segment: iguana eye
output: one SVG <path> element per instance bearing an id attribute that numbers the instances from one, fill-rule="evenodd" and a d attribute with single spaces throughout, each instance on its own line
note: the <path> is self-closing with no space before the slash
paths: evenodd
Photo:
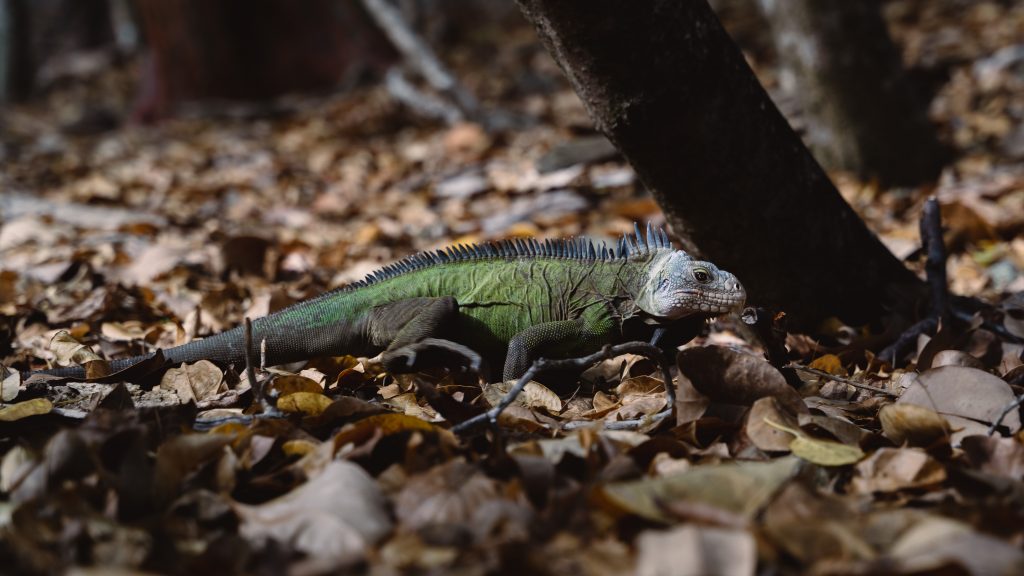
<path id="1" fill-rule="evenodd" d="M 711 277 L 709 272 L 705 269 L 701 268 L 698 268 L 693 271 L 694 278 L 701 283 L 706 283 L 710 281 Z"/>

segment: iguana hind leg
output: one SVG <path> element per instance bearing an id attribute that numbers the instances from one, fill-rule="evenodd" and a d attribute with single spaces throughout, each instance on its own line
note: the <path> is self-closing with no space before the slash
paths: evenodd
<path id="1" fill-rule="evenodd" d="M 598 350 L 609 339 L 605 330 L 588 322 L 582 318 L 577 319 L 547 322 L 532 326 L 520 332 L 510 340 L 503 372 L 503 379 L 507 381 L 517 379 L 527 371 L 534 360 L 541 357 L 556 358 L 585 354 Z"/>
<path id="2" fill-rule="evenodd" d="M 375 308 L 371 314 L 369 325 L 370 338 L 374 344 L 386 347 L 382 355 L 382 362 L 387 370 L 394 372 L 408 372 L 422 366 L 439 364 L 436 352 L 444 359 L 455 358 L 466 362 L 471 370 L 479 372 L 481 368 L 481 356 L 466 346 L 442 338 L 454 329 L 458 314 L 458 304 L 452 296 L 434 298 L 415 298 L 398 301 Z"/>

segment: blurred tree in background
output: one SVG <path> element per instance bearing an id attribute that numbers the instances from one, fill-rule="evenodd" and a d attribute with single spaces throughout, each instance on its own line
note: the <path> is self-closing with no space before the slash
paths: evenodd
<path id="1" fill-rule="evenodd" d="M 796 94 L 807 116 L 805 139 L 819 161 L 828 168 L 848 170 L 864 178 L 876 177 L 888 184 L 909 185 L 935 179 L 943 163 L 943 154 L 926 116 L 927 103 L 908 81 L 902 65 L 899 50 L 891 40 L 881 13 L 881 2 L 877 0 L 757 0 L 770 26 L 782 73 L 780 74 L 783 91 Z"/>

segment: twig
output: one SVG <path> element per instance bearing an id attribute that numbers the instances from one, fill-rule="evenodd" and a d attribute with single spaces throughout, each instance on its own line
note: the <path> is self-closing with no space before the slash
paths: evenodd
<path id="1" fill-rule="evenodd" d="M 1000 425 L 1001 426 L 1003 419 L 1012 411 L 1019 408 L 1024 402 L 1024 394 L 1021 394 L 1012 402 L 1005 407 L 997 419 L 992 423 L 987 432 L 987 436 L 992 436 Z"/>
<path id="2" fill-rule="evenodd" d="M 898 397 L 898 394 L 882 388 L 865 384 L 843 377 L 831 374 L 827 372 L 799 364 L 791 363 L 787 367 L 800 371 L 816 375 L 828 379 L 843 383 L 852 386 L 856 388 L 874 392 L 892 397 Z"/>
<path id="3" fill-rule="evenodd" d="M 926 251 L 926 275 L 931 294 L 931 304 L 930 308 L 931 316 L 942 320 L 944 324 L 948 324 L 948 283 L 946 269 L 947 256 L 942 233 L 941 213 L 938 201 L 935 196 L 931 196 L 924 205 L 919 227 L 922 244 Z"/>
<path id="4" fill-rule="evenodd" d="M 885 361 L 891 359 L 892 366 L 897 366 L 897 362 L 911 349 L 921 334 L 933 334 L 940 325 L 949 326 L 949 295 L 946 268 L 947 256 L 942 234 L 941 212 L 937 198 L 933 195 L 925 203 L 919 225 L 921 241 L 927 257 L 925 268 L 930 294 L 929 316 L 916 323 L 902 333 L 894 342 L 879 353 L 877 357 Z"/>
<path id="5" fill-rule="evenodd" d="M 385 74 L 385 85 L 391 96 L 418 114 L 428 118 L 441 119 L 450 125 L 463 119 L 463 113 L 456 107 L 441 99 L 420 90 L 407 80 L 398 67 L 393 67 Z"/>
<path id="6" fill-rule="evenodd" d="M 463 117 L 474 117 L 478 111 L 478 105 L 474 97 L 460 85 L 453 75 L 449 73 L 428 45 L 407 24 L 398 9 L 385 0 L 363 0 L 363 5 L 377 24 L 410 65 L 421 75 L 432 88 L 452 98 L 454 104 L 461 112 Z"/>
<path id="7" fill-rule="evenodd" d="M 645 342 L 635 341 L 612 346 L 608 345 L 597 352 L 583 357 L 555 360 L 542 358 L 535 361 L 497 405 L 486 412 L 456 425 L 451 428 L 454 433 L 462 433 L 472 429 L 481 424 L 489 424 L 493 427 L 497 427 L 498 417 L 519 395 L 536 374 L 549 370 L 554 370 L 585 367 L 601 360 L 610 359 L 623 354 L 631 353 L 644 356 L 657 362 L 665 382 L 667 409 L 663 412 L 650 417 L 633 421 L 623 421 L 606 425 L 611 429 L 634 429 L 652 419 L 661 420 L 673 413 L 675 404 L 675 390 L 672 384 L 670 368 L 661 350 Z"/>

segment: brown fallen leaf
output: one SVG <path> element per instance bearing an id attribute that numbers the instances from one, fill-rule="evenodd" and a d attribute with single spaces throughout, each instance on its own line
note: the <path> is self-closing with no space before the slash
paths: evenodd
<path id="1" fill-rule="evenodd" d="M 986 473 L 1018 480 L 1024 477 L 1024 447 L 1018 437 L 1006 438 L 991 437 L 986 435 L 972 435 L 964 438 L 961 445 L 967 459 L 974 468 Z"/>
<path id="2" fill-rule="evenodd" d="M 637 562 L 636 575 L 641 576 L 700 576 L 714 574 L 742 576 L 754 574 L 757 566 L 757 546 L 754 538 L 748 531 L 691 525 L 684 525 L 665 531 L 645 530 L 637 539 Z"/>
<path id="3" fill-rule="evenodd" d="M 441 525 L 469 523 L 475 510 L 489 501 L 502 498 L 499 484 L 481 472 L 478 467 L 457 459 L 433 468 L 425 473 L 410 478 L 401 491 L 395 497 L 395 511 L 400 526 L 406 530 L 419 530 Z"/>
<path id="4" fill-rule="evenodd" d="M 899 573 L 910 574 L 956 572 L 966 569 L 967 573 L 976 575 L 1017 574 L 1024 572 L 1024 552 L 1017 546 L 989 535 L 978 532 L 967 524 L 948 518 L 930 514 L 902 533 L 888 551 L 889 569 L 893 568 L 890 562 L 895 561 Z"/>
<path id="5" fill-rule="evenodd" d="M 33 416 L 47 414 L 51 412 L 53 408 L 52 402 L 45 398 L 36 398 L 10 405 L 4 406 L 0 409 L 0 422 L 12 422 Z"/>
<path id="6" fill-rule="evenodd" d="M 947 476 L 945 469 L 939 462 L 919 448 L 881 448 L 857 465 L 855 469 L 856 474 L 851 483 L 853 491 L 865 494 L 876 492 L 893 492 L 904 489 L 929 487 L 938 485 L 945 481 Z"/>
<path id="7" fill-rule="evenodd" d="M 184 402 L 199 403 L 227 390 L 227 386 L 223 381 L 223 371 L 211 362 L 206 360 L 201 360 L 193 364 L 187 364 L 180 367 L 170 369 L 162 376 L 159 387 L 165 390 L 172 391 Z"/>
<path id="8" fill-rule="evenodd" d="M 528 408 L 543 409 L 554 416 L 562 411 L 562 402 L 558 395 L 538 382 L 530 381 L 526 385 L 522 392 L 513 403 Z M 498 383 L 488 384 L 483 387 L 483 396 L 490 406 L 496 406 L 514 385 L 516 381 L 509 381 Z"/>
<path id="9" fill-rule="evenodd" d="M 100 356 L 94 352 L 91 348 L 79 342 L 66 330 L 60 330 L 54 334 L 50 341 L 49 348 L 54 355 L 57 363 L 62 366 L 83 365 L 87 362 L 102 360 Z"/>
<path id="10" fill-rule="evenodd" d="M 233 507 L 241 520 L 239 531 L 244 538 L 273 538 L 332 566 L 345 566 L 361 560 L 369 548 L 389 533 L 393 527 L 387 509 L 387 502 L 376 481 L 359 466 L 350 462 L 340 460 L 328 463 L 321 473 L 289 493 L 259 505 L 235 503 Z"/>
<path id="11" fill-rule="evenodd" d="M 789 452 L 791 443 L 794 439 L 794 435 L 779 427 L 770 425 L 767 421 L 774 421 L 792 429 L 799 428 L 799 424 L 795 416 L 786 411 L 775 397 L 766 397 L 756 400 L 747 415 L 745 426 L 746 435 L 759 449 L 769 452 L 775 451 L 782 452 Z"/>
<path id="12" fill-rule="evenodd" d="M 283 412 L 290 413 L 298 413 L 307 416 L 318 416 L 324 412 L 332 403 L 331 399 L 323 394 L 318 392 L 296 392 L 280 397 L 277 401 L 277 408 Z"/>
<path id="13" fill-rule="evenodd" d="M 789 445 L 790 452 L 803 459 L 822 466 L 841 466 L 856 463 L 864 457 L 864 453 L 858 447 L 820 439 L 809 436 L 798 428 L 791 428 L 766 418 L 765 423 L 795 436 Z"/>
<path id="14" fill-rule="evenodd" d="M 806 413 L 808 409 L 799 394 L 786 382 L 785 377 L 765 360 L 752 355 L 717 346 L 706 346 L 682 350 L 677 357 L 677 364 L 682 375 L 689 379 L 697 390 L 714 401 L 748 406 L 758 399 L 767 396 L 775 396 L 786 409 L 795 414 Z"/>
<path id="15" fill-rule="evenodd" d="M 928 447 L 943 439 L 948 440 L 952 432 L 950 425 L 945 419 L 933 410 L 925 407 L 907 403 L 885 405 L 879 412 L 879 419 L 885 436 L 898 445 L 906 444 L 910 446 L 921 447 Z"/>
<path id="16" fill-rule="evenodd" d="M 308 392 L 318 394 L 323 394 L 323 386 L 314 380 L 303 376 L 292 374 L 280 374 L 274 376 L 268 386 L 268 391 L 274 391 L 281 397 L 297 392 Z"/>
<path id="17" fill-rule="evenodd" d="M 792 477 L 799 465 L 798 458 L 785 457 L 763 462 L 742 462 L 697 466 L 681 473 L 657 478 L 607 484 L 598 490 L 599 502 L 618 514 L 634 514 L 651 520 L 668 523 L 673 521 L 673 516 L 665 511 L 660 503 L 681 500 L 696 501 L 750 519 L 766 504 L 779 487 Z"/>
<path id="18" fill-rule="evenodd" d="M 21 376 L 19 371 L 11 371 L 0 379 L 0 402 L 8 403 L 14 400 L 17 396 L 20 390 L 21 382 Z"/>
<path id="19" fill-rule="evenodd" d="M 956 417 L 986 424 L 994 422 L 1006 406 L 1016 400 L 1013 392 L 1004 380 L 987 372 L 973 368 L 960 366 L 944 366 L 929 370 L 916 376 L 898 400 L 896 404 L 913 404 L 929 408 L 946 417 Z M 1020 415 L 1013 410 L 1001 422 L 1013 433 L 1021 429 Z M 954 443 L 970 432 L 954 433 Z M 959 427 L 957 422 L 950 420 L 953 427 Z"/>

